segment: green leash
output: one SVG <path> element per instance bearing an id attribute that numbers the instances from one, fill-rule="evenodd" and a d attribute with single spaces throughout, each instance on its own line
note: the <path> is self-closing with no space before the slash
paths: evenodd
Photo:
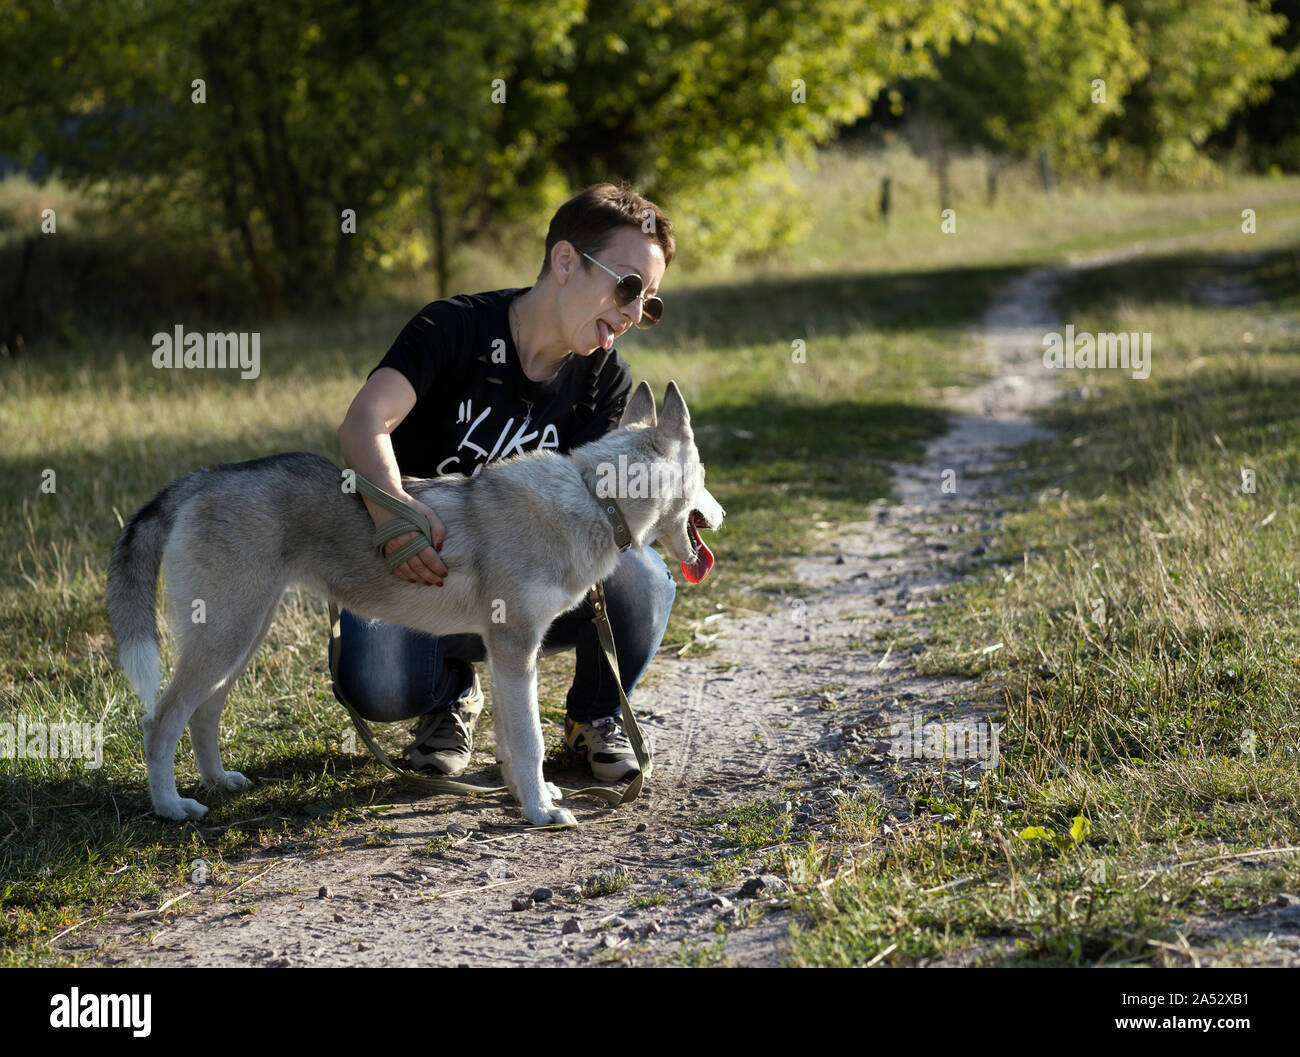
<path id="1" fill-rule="evenodd" d="M 375 530 L 372 544 L 384 559 L 391 572 L 410 558 L 433 545 L 429 535 L 429 525 L 427 517 L 397 497 L 380 488 L 353 470 L 358 494 L 397 515 Z M 389 554 L 384 554 L 384 546 L 395 537 L 411 531 L 417 532 L 417 538 L 409 541 Z"/>
<path id="2" fill-rule="evenodd" d="M 599 786 L 571 789 L 560 787 L 562 798 L 589 797 L 600 799 L 614 809 L 636 799 L 654 767 L 622 684 L 615 645 L 602 582 L 591 588 L 588 596 L 603 654 L 612 674 L 619 697 L 625 729 L 637 760 L 639 772 L 622 792 Z M 364 743 L 379 763 L 406 781 L 432 793 L 478 796 L 493 796 L 509 792 L 506 786 L 491 787 L 423 774 L 394 761 L 377 741 L 367 721 L 341 694 L 338 673 L 341 645 L 340 611 L 332 601 L 329 606 L 331 646 L 330 666 L 335 695 L 347 711 Z M 355 474 L 358 493 L 398 516 L 377 528 L 372 542 L 391 570 L 431 545 L 427 517 L 397 497 L 378 487 L 359 474 Z M 416 531 L 419 536 L 388 555 L 383 554 L 383 546 L 395 537 L 409 531 Z M 620 543 L 626 528 L 607 511 Z"/>

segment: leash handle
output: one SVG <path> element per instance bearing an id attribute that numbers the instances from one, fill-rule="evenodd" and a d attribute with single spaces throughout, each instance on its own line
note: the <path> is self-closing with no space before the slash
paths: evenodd
<path id="1" fill-rule="evenodd" d="M 432 546 L 427 516 L 396 496 L 377 486 L 354 470 L 358 494 L 397 516 L 376 528 L 371 543 L 377 549 L 391 571 L 421 551 Z M 388 554 L 384 554 L 384 545 L 395 537 L 415 530 L 417 537 Z"/>

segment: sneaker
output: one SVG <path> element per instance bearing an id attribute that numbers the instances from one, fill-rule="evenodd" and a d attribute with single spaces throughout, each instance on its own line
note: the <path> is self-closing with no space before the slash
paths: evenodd
<path id="1" fill-rule="evenodd" d="M 614 782 L 630 780 L 640 772 L 634 751 L 625 731 L 621 717 L 604 717 L 589 723 L 575 721 L 565 715 L 565 740 L 573 751 L 586 755 L 593 774 L 598 780 Z"/>
<path id="2" fill-rule="evenodd" d="M 456 776 L 462 773 L 469 764 L 473 747 L 473 728 L 483 708 L 484 698 L 478 675 L 474 673 L 472 685 L 451 707 L 423 715 L 411 732 L 415 740 L 402 754 L 417 768 L 432 768 L 448 776 Z"/>

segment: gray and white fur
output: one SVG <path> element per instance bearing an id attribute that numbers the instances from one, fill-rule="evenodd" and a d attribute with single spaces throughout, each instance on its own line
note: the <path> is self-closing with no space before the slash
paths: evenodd
<path id="1" fill-rule="evenodd" d="M 392 573 L 370 541 L 375 528 L 359 496 L 345 489 L 340 467 L 313 453 L 289 453 L 200 469 L 170 484 L 128 521 L 112 553 L 108 582 L 108 609 L 122 667 L 145 706 L 144 749 L 154 812 L 167 819 L 201 818 L 208 808 L 177 793 L 173 766 L 179 739 L 187 723 L 202 783 L 233 792 L 251 787 L 245 775 L 223 768 L 217 728 L 228 693 L 268 631 L 286 586 L 299 582 L 363 617 L 401 624 L 435 635 L 474 633 L 484 640 L 492 685 L 496 742 L 506 784 L 532 824 L 571 824 L 575 816 L 553 803 L 559 791 L 542 777 L 543 742 L 537 703 L 536 660 L 543 635 L 556 617 L 579 603 L 590 586 L 610 574 L 619 557 L 613 531 L 595 495 L 602 467 L 675 462 L 683 486 L 672 495 L 616 495 L 637 548 L 659 540 L 673 559 L 687 564 L 695 558 L 694 529 L 720 527 L 726 514 L 707 489 L 685 402 L 674 382 L 668 384 L 661 422 L 649 384 L 643 381 L 631 397 L 617 429 L 567 455 L 539 450 L 491 464 L 473 478 L 404 479 L 406 491 L 435 510 L 448 529 L 440 554 L 448 570 L 443 588 L 405 582 Z M 155 593 L 160 571 L 166 571 L 167 607 L 177 648 L 174 676 L 162 694 Z M 191 619 L 201 599 L 204 621 Z"/>

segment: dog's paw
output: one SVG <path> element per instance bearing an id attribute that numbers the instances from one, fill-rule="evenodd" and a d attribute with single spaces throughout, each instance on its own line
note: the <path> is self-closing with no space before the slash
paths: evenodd
<path id="1" fill-rule="evenodd" d="M 549 796 L 554 800 L 562 800 L 563 798 L 562 791 L 553 783 L 547 782 L 543 784 Z"/>
<path id="2" fill-rule="evenodd" d="M 217 788 L 229 792 L 240 792 L 251 788 L 253 784 L 251 780 L 238 771 L 225 771 L 222 776 L 212 783 Z"/>
<path id="3" fill-rule="evenodd" d="M 178 797 L 173 800 L 154 804 L 154 813 L 160 817 L 175 821 L 182 821 L 201 818 L 207 814 L 208 810 L 206 806 L 192 799 Z"/>
<path id="4" fill-rule="evenodd" d="M 537 826 L 547 826 L 551 825 L 572 826 L 577 824 L 576 818 L 568 809 L 557 807 L 524 812 L 530 823 Z"/>

